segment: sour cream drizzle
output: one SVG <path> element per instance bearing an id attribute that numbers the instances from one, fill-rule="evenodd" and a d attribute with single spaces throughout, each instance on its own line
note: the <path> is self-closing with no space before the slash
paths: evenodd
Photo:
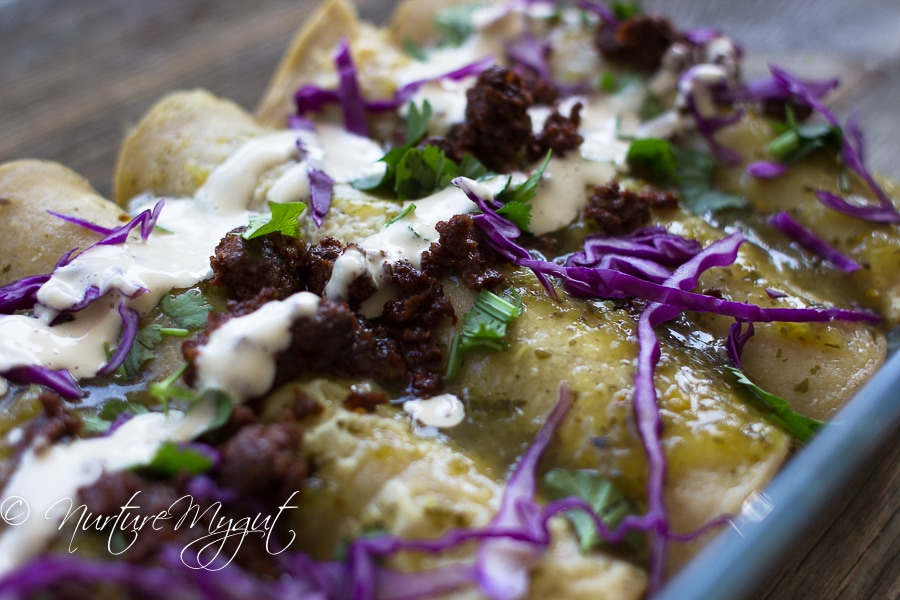
<path id="1" fill-rule="evenodd" d="M 263 394 L 271 388 L 275 374 L 275 356 L 287 348 L 291 340 L 291 326 L 297 318 L 315 316 L 319 303 L 319 297 L 309 292 L 300 292 L 280 301 L 269 302 L 254 312 L 244 316 L 231 319 L 212 333 L 207 344 L 202 347 L 196 363 L 200 388 L 218 388 L 228 392 L 238 403 Z"/>

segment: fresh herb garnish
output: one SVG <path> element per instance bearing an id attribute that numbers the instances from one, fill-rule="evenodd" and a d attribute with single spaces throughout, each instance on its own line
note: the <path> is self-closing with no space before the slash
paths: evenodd
<path id="1" fill-rule="evenodd" d="M 588 470 L 573 470 L 557 468 L 546 472 L 542 483 L 549 497 L 553 499 L 559 499 L 576 496 L 586 501 L 605 525 L 614 530 L 626 516 L 637 514 L 637 509 L 619 489 L 608 479 L 597 472 Z M 580 511 L 572 511 L 566 515 L 572 524 L 580 543 L 582 552 L 586 552 L 599 548 L 606 543 L 589 516 Z M 625 537 L 626 542 L 637 550 L 642 548 L 645 536 L 635 531 Z"/>
<path id="2" fill-rule="evenodd" d="M 144 405 L 119 399 L 113 399 L 106 402 L 97 414 L 82 417 L 83 425 L 87 432 L 96 433 L 103 433 L 107 431 L 115 420 L 123 414 L 137 415 L 141 414 L 148 413 L 149 409 Z"/>
<path id="3" fill-rule="evenodd" d="M 471 14 L 480 6 L 476 4 L 463 4 L 442 9 L 435 14 L 435 26 L 442 46 L 459 46 L 475 32 Z"/>
<path id="4" fill-rule="evenodd" d="M 395 216 L 388 221 L 385 225 L 385 228 L 403 219 L 415 211 L 416 205 L 412 203 L 408 205 Z"/>
<path id="5" fill-rule="evenodd" d="M 161 476 L 170 476 L 180 473 L 198 474 L 208 471 L 213 465 L 215 461 L 211 456 L 189 445 L 178 445 L 168 440 L 159 449 L 150 463 L 140 468 Z"/>
<path id="6" fill-rule="evenodd" d="M 829 150 L 837 156 L 841 154 L 843 147 L 843 134 L 840 127 L 826 123 L 818 123 L 798 125 L 790 106 L 786 106 L 786 123 L 779 128 L 780 134 L 767 145 L 768 152 L 780 162 L 787 164 L 796 162 L 818 149 L 824 149 Z"/>
<path id="7" fill-rule="evenodd" d="M 764 390 L 755 384 L 739 369 L 732 367 L 725 367 L 737 377 L 738 382 L 747 387 L 756 401 L 754 403 L 768 420 L 780 427 L 800 442 L 806 442 L 826 424 L 822 421 L 804 416 L 792 410 L 787 400 Z"/>
<path id="8" fill-rule="evenodd" d="M 272 214 L 268 216 L 251 216 L 248 228 L 241 234 L 244 239 L 253 239 L 271 233 L 280 233 L 287 236 L 297 238 L 301 237 L 301 232 L 299 219 L 307 207 L 305 203 L 299 202 L 277 203 L 269 201 L 268 205 Z"/>
<path id="9" fill-rule="evenodd" d="M 406 151 L 396 165 L 395 172 L 394 192 L 399 199 L 407 199 L 422 198 L 448 186 L 453 179 L 458 176 L 458 166 L 436 146 L 428 145 L 421 149 L 412 148 Z"/>
<path id="10" fill-rule="evenodd" d="M 195 329 L 205 326 L 208 315 L 211 310 L 211 305 L 199 290 L 193 289 L 176 296 L 170 294 L 163 297 L 160 302 L 160 309 L 181 327 L 189 329 Z"/>
<path id="11" fill-rule="evenodd" d="M 652 138 L 633 141 L 626 158 L 629 169 L 632 174 L 657 184 L 676 186 L 686 207 L 695 214 L 702 214 L 727 208 L 739 208 L 745 206 L 745 200 L 740 196 L 713 189 L 711 182 L 716 164 L 712 156 L 705 152 L 693 149 L 679 148 L 671 145 L 668 141 Z"/>
<path id="12" fill-rule="evenodd" d="M 503 206 L 497 210 L 497 213 L 512 221 L 521 231 L 527 231 L 531 221 L 531 207 L 529 203 L 536 195 L 538 186 L 551 157 L 552 150 L 548 150 L 542 163 L 522 184 L 513 188 L 508 187 L 496 195 L 496 200 L 502 202 Z"/>
<path id="13" fill-rule="evenodd" d="M 363 178 L 352 182 L 353 186 L 360 190 L 393 195 L 400 199 L 415 199 L 424 197 L 448 186 L 455 177 L 464 176 L 473 179 L 479 179 L 489 172 L 478 160 L 469 155 L 465 155 L 460 165 L 448 158 L 441 149 L 433 145 L 426 145 L 420 148 L 415 146 L 427 135 L 428 124 L 432 114 L 430 103 L 426 99 L 420 109 L 411 101 L 407 112 L 406 131 L 406 143 L 390 150 L 379 160 L 387 165 L 384 174 Z"/>
<path id="14" fill-rule="evenodd" d="M 636 16 L 639 16 L 643 14 L 643 10 L 639 2 L 612 2 L 611 9 L 616 18 L 621 21 L 624 21 Z"/>
<path id="15" fill-rule="evenodd" d="M 482 289 L 473 307 L 464 315 L 459 331 L 455 334 L 451 343 L 445 379 L 452 380 L 457 377 L 460 369 L 463 355 L 477 351 L 503 351 L 507 348 L 506 337 L 507 325 L 522 313 L 522 299 L 514 289 L 507 300 L 487 290 Z"/>
<path id="16" fill-rule="evenodd" d="M 179 399 L 191 402 L 196 401 L 196 393 L 189 388 L 175 386 L 176 382 L 181 378 L 187 368 L 187 362 L 181 368 L 166 378 L 158 382 L 153 383 L 150 388 L 151 395 L 162 404 L 165 413 L 168 413 L 170 399 Z"/>

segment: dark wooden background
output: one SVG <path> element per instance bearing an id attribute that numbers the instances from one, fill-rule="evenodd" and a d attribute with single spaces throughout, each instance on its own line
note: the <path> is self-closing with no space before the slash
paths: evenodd
<path id="1" fill-rule="evenodd" d="M 159 96 L 172 89 L 202 86 L 252 109 L 292 33 L 314 4 L 311 0 L 0 0 L 0 161 L 35 156 L 57 160 L 84 174 L 102 194 L 109 195 L 116 154 L 124 132 Z M 767 58 L 782 58 L 798 68 L 815 72 L 823 66 L 835 68 L 853 83 L 840 98 L 841 113 L 852 104 L 861 106 L 870 144 L 870 162 L 879 169 L 900 178 L 900 2 L 896 0 L 863 0 L 856 2 L 821 0 L 757 0 L 750 2 L 647 0 L 644 4 L 674 13 L 680 24 L 704 25 L 719 24 L 742 41 L 759 66 Z M 900 445 L 895 434 L 834 502 L 752 597 L 783 600 L 799 598 L 833 599 L 900 598 Z M 358 4 L 365 19 L 383 20 L 390 10 L 391 0 L 361 0 Z"/>

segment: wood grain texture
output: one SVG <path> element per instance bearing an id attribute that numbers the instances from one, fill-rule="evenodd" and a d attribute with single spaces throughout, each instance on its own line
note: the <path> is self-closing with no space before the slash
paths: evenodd
<path id="1" fill-rule="evenodd" d="M 119 0 L 0 0 L 0 161 L 24 157 L 56 159 L 84 174 L 102 194 L 109 195 L 116 153 L 125 130 L 162 94 L 173 89 L 202 86 L 252 109 L 295 28 L 311 8 L 314 0 L 164 0 L 123 2 Z M 833 599 L 900 598 L 900 442 L 895 434 L 819 519 L 809 533 L 751 597 L 778 600 L 801 598 Z M 892 30 L 894 37 L 861 33 L 854 29 L 829 47 L 827 37 L 807 30 L 798 37 L 754 36 L 749 51 L 792 54 L 793 58 L 813 52 L 808 44 L 818 44 L 828 61 L 858 75 L 859 88 L 848 96 L 861 102 L 877 155 L 874 164 L 900 177 L 896 138 L 900 132 L 896 103 L 900 95 L 900 5 L 894 0 L 867 0 L 884 9 L 873 16 Z M 745 6 L 769 6 L 745 1 L 740 11 L 697 8 L 711 3 L 674 2 L 674 9 L 693 24 L 708 24 L 715 15 L 737 24 L 762 18 Z M 362 15 L 373 20 L 386 15 L 392 2 L 385 0 L 360 1 Z M 830 24 L 817 24 L 820 33 L 836 19 L 853 19 L 852 13 L 832 15 Z M 799 2 L 807 7 L 837 6 L 831 2 Z"/>

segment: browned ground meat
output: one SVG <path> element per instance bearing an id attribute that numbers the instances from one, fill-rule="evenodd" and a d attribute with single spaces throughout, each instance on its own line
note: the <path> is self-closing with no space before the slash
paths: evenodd
<path id="1" fill-rule="evenodd" d="M 651 190 L 638 192 L 620 188 L 619 183 L 615 181 L 596 187 L 585 208 L 584 217 L 595 222 L 602 232 L 612 235 L 628 232 L 649 222 L 651 208 L 675 208 L 678 203 L 676 196 L 670 191 Z"/>
<path id="2" fill-rule="evenodd" d="M 442 353 L 432 335 L 432 329 L 448 318 L 455 321 L 455 314 L 449 301 L 443 294 L 443 288 L 436 279 L 412 267 L 409 263 L 401 262 L 386 267 L 389 280 L 401 290 L 401 297 L 385 303 L 383 317 L 388 327 L 397 332 L 405 360 L 411 371 L 411 381 L 406 391 L 417 396 L 429 396 L 439 391 L 442 380 L 437 371 L 441 367 Z"/>
<path id="3" fill-rule="evenodd" d="M 602 20 L 598 26 L 595 38 L 595 45 L 605 57 L 624 62 L 639 69 L 652 70 L 659 68 L 663 57 L 673 42 L 678 41 L 681 37 L 668 19 L 653 15 L 636 15 L 618 24 L 611 24 Z"/>
<path id="4" fill-rule="evenodd" d="M 534 104 L 552 106 L 559 98 L 560 93 L 558 87 L 551 81 L 541 78 L 534 72 L 527 69 L 521 73 L 527 89 L 532 95 Z"/>
<path id="5" fill-rule="evenodd" d="M 62 397 L 49 391 L 41 392 L 38 399 L 43 408 L 43 412 L 24 427 L 23 434 L 17 443 L 17 447 L 21 450 L 33 447 L 38 453 L 60 439 L 78 436 L 83 426 L 82 420 L 76 415 L 71 413 Z"/>
<path id="6" fill-rule="evenodd" d="M 277 298 L 283 298 L 300 291 L 309 291 L 321 296 L 332 273 L 334 263 L 344 250 L 344 245 L 335 238 L 327 237 L 314 244 L 274 232 L 248 241 L 237 234 L 245 228 L 240 228 L 223 238 L 210 261 L 214 274 L 212 285 L 228 287 L 233 298 L 240 300 L 251 300 L 264 288 L 272 288 L 277 294 Z M 374 282 L 369 277 L 361 277 L 349 285 L 349 305 L 357 307 L 375 292 Z"/>
<path id="7" fill-rule="evenodd" d="M 234 297 L 240 300 L 247 300 L 257 295 L 262 288 L 269 287 L 277 291 L 281 299 L 305 288 L 304 276 L 308 271 L 305 267 L 310 261 L 306 243 L 299 239 L 275 233 L 248 240 L 238 235 L 247 228 L 241 227 L 223 238 L 217 247 L 211 261 L 214 277 L 211 282 L 213 286 L 223 286 L 228 287 Z"/>
<path id="8" fill-rule="evenodd" d="M 528 109 L 535 104 L 550 104 L 558 98 L 558 91 L 546 82 L 541 82 L 532 74 L 522 75 L 510 69 L 494 66 L 482 72 L 475 85 L 467 91 L 467 104 L 464 123 L 455 125 L 444 138 L 429 138 L 426 143 L 437 145 L 449 157 L 458 162 L 469 152 L 491 170 L 503 173 L 522 168 L 545 155 L 549 148 L 560 155 L 579 146 L 584 140 L 578 133 L 581 105 L 576 103 L 567 118 L 555 110 L 547 120 L 540 135 L 535 135 Z"/>
<path id="9" fill-rule="evenodd" d="M 583 137 L 578 132 L 580 121 L 580 111 L 582 107 L 582 103 L 576 103 L 572 108 L 568 117 L 564 117 L 558 110 L 554 110 L 544 123 L 542 133 L 531 152 L 531 159 L 536 160 L 544 156 L 548 150 L 552 150 L 555 156 L 564 156 L 566 152 L 579 147 L 583 141 Z"/>
<path id="10" fill-rule="evenodd" d="M 293 325 L 291 345 L 276 358 L 276 386 L 296 378 L 305 373 L 323 373 L 346 377 L 361 377 L 395 382 L 408 372 L 397 342 L 390 338 L 384 328 L 372 327 L 345 304 L 322 298 L 315 316 L 299 318 Z M 243 302 L 229 301 L 226 312 L 210 314 L 205 330 L 196 337 L 185 341 L 181 350 L 190 364 L 184 377 L 190 386 L 196 382 L 196 362 L 200 349 L 207 343 L 212 332 L 230 319 L 251 313 L 267 302 L 277 299 L 278 294 L 267 287 L 253 299 Z"/>
<path id="11" fill-rule="evenodd" d="M 422 270 L 433 278 L 443 277 L 448 271 L 459 274 L 463 283 L 470 289 L 479 290 L 483 288 L 494 289 L 503 283 L 503 275 L 492 267 L 497 261 L 496 253 L 485 242 L 483 234 L 469 215 L 454 215 L 450 220 L 437 223 L 436 228 L 440 237 L 422 254 Z"/>
<path id="12" fill-rule="evenodd" d="M 295 491 L 299 492 L 307 475 L 306 461 L 299 460 L 303 431 L 295 421 L 283 423 L 253 424 L 242 428 L 224 444 L 221 450 L 221 464 L 216 477 L 222 486 L 248 496 L 260 498 L 274 497 L 285 501 Z"/>
<path id="13" fill-rule="evenodd" d="M 389 403 L 388 395 L 382 391 L 364 390 L 353 388 L 346 398 L 343 401 L 343 407 L 347 410 L 364 413 L 371 413 L 375 411 L 378 406 Z"/>
<path id="14" fill-rule="evenodd" d="M 521 75 L 507 68 L 492 66 L 480 74 L 474 86 L 467 91 L 467 104 L 464 124 L 451 131 L 450 137 L 456 139 L 458 146 L 469 152 L 490 169 L 499 172 L 507 172 L 517 169 L 523 162 L 525 150 L 533 145 L 535 141 L 531 119 L 527 111 L 534 101 Z M 456 160 L 461 160 L 462 156 L 451 155 Z"/>

